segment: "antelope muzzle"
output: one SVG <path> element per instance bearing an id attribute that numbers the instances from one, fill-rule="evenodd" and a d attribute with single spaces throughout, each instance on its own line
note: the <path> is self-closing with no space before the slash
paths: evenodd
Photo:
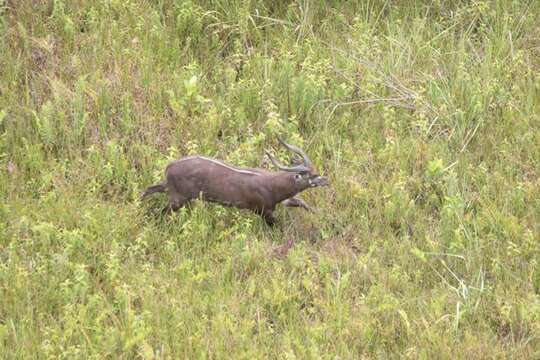
<path id="1" fill-rule="evenodd" d="M 311 187 L 329 186 L 330 184 L 329 179 L 326 177 L 317 175 L 316 177 L 310 178 L 309 183 Z"/>

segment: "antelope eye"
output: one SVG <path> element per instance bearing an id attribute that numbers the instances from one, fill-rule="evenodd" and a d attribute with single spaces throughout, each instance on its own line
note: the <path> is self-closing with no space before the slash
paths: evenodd
<path id="1" fill-rule="evenodd" d="M 298 180 L 302 179 L 302 175 L 300 174 L 295 174 L 294 178 L 296 179 L 294 180 Z"/>

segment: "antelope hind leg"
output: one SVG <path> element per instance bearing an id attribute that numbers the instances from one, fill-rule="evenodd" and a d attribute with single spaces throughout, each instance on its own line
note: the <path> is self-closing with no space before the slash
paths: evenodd
<path id="1" fill-rule="evenodd" d="M 179 210 L 179 209 L 187 204 L 190 200 L 191 199 L 183 198 L 171 198 L 170 200 L 169 198 L 169 203 L 162 211 L 162 215 L 166 215 Z"/>
<path id="2" fill-rule="evenodd" d="M 265 221 L 268 224 L 266 225 L 272 226 L 276 223 L 276 219 L 273 215 L 272 211 L 266 211 L 262 213 L 262 216 Z"/>

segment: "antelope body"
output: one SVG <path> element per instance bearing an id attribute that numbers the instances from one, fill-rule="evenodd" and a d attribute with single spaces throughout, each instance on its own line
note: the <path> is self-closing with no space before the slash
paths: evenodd
<path id="1" fill-rule="evenodd" d="M 143 198 L 157 192 L 168 192 L 169 203 L 164 212 L 176 211 L 189 202 L 201 196 L 203 200 L 253 211 L 262 216 L 268 225 L 273 225 L 275 221 L 273 213 L 279 202 L 286 206 L 301 207 L 310 210 L 309 206 L 295 195 L 310 187 L 327 186 L 328 182 L 327 178 L 318 175 L 304 151 L 297 147 L 286 143 L 280 139 L 281 144 L 302 157 L 302 163 L 289 167 L 283 166 L 271 155 L 266 152 L 273 164 L 282 171 L 272 172 L 264 169 L 244 168 L 235 167 L 219 160 L 202 156 L 189 156 L 173 162 L 168 165 L 165 171 L 165 179 L 162 183 L 151 186 L 144 192 Z"/>

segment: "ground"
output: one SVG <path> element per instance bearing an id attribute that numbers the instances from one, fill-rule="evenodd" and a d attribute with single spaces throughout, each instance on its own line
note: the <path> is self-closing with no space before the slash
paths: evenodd
<path id="1" fill-rule="evenodd" d="M 135 358 L 501 358 L 540 358 L 540 3 L 536 1 L 329 1 L 315 0 L 283 1 L 142 1 L 0 0 L 0 354 L 8 358 Z M 290 156 L 277 143 L 278 136 L 305 148 L 322 175 L 330 176 L 331 188 L 311 189 L 302 196 L 316 211 L 279 209 L 277 225 L 271 228 L 253 213 L 201 203 L 168 217 L 158 216 L 167 199 L 161 194 L 141 203 L 140 195 L 147 186 L 160 182 L 167 162 L 194 153 L 219 158 L 237 166 L 271 168 L 263 149 L 273 149 L 284 163 Z"/>

